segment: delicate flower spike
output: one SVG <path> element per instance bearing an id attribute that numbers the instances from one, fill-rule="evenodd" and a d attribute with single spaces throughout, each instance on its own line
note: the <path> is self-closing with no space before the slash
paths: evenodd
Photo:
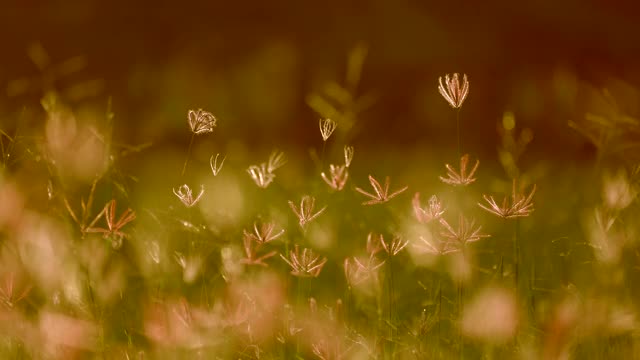
<path id="1" fill-rule="evenodd" d="M 503 218 L 508 219 L 520 217 L 528 217 L 534 209 L 533 208 L 532 198 L 536 190 L 536 186 L 534 183 L 532 190 L 528 195 L 522 194 L 516 192 L 516 182 L 514 178 L 512 188 L 511 205 L 508 204 L 508 198 L 504 197 L 500 207 L 492 196 L 483 195 L 483 197 L 489 206 L 486 206 L 480 203 L 477 204 L 485 210 Z"/>
<path id="2" fill-rule="evenodd" d="M 407 246 L 409 242 L 408 240 L 403 240 L 401 236 L 397 235 L 393 237 L 393 239 L 389 242 L 385 241 L 383 236 L 381 234 L 380 241 L 382 246 L 385 251 L 390 256 L 395 256 Z"/>
<path id="3" fill-rule="evenodd" d="M 192 207 L 199 201 L 202 196 L 204 192 L 204 188 L 201 184 L 201 189 L 199 194 L 194 199 L 192 190 L 190 189 L 188 185 L 184 184 L 177 189 L 179 190 L 173 189 L 174 193 L 186 207 Z"/>
<path id="4" fill-rule="evenodd" d="M 338 165 L 338 166 L 331 164 L 330 167 L 330 176 L 327 176 L 323 171 L 321 174 L 322 179 L 334 190 L 339 191 L 343 189 L 347 181 L 348 177 L 348 171 L 346 165 Z"/>
<path id="5" fill-rule="evenodd" d="M 466 154 L 461 157 L 460 164 L 460 172 L 458 173 L 451 165 L 447 164 L 445 165 L 447 169 L 447 178 L 440 176 L 440 180 L 445 183 L 456 186 L 465 186 L 470 184 L 477 180 L 473 177 L 479 165 L 479 161 L 478 159 L 471 170 L 467 175 L 467 168 L 469 161 L 469 156 L 470 155 Z"/>
<path id="6" fill-rule="evenodd" d="M 275 178 L 275 174 L 271 173 L 272 172 L 267 171 L 267 166 L 264 162 L 260 166 L 254 165 L 250 166 L 247 171 L 256 184 L 261 188 L 265 188 L 269 186 L 269 185 Z"/>
<path id="7" fill-rule="evenodd" d="M 354 147 L 345 145 L 344 148 L 345 167 L 346 165 L 347 169 L 350 165 L 352 161 L 354 153 Z"/>
<path id="8" fill-rule="evenodd" d="M 290 265 L 292 269 L 291 274 L 300 277 L 317 277 L 327 261 L 327 257 L 322 257 L 314 253 L 312 249 L 304 248 L 301 252 L 298 245 L 295 245 L 295 250 L 289 253 L 289 259 L 288 259 L 280 253 L 281 258 L 288 264 Z"/>
<path id="9" fill-rule="evenodd" d="M 468 94 L 469 88 L 469 83 L 466 74 L 463 75 L 463 80 L 462 87 L 459 81 L 459 77 L 457 73 L 454 73 L 451 79 L 448 74 L 445 76 L 445 80 L 443 85 L 442 78 L 443 77 L 439 77 L 439 85 L 438 89 L 440 93 L 450 105 L 454 108 L 460 108 Z"/>
<path id="10" fill-rule="evenodd" d="M 218 164 L 218 159 L 220 154 L 219 153 L 215 155 L 215 159 L 213 155 L 212 155 L 210 159 L 210 166 L 214 176 L 217 176 L 221 170 L 226 159 L 226 157 L 223 158 L 219 165 Z"/>
<path id="11" fill-rule="evenodd" d="M 457 247 L 463 246 L 470 242 L 474 242 L 484 238 L 489 237 L 489 235 L 481 234 L 481 226 L 475 227 L 475 221 L 466 219 L 461 215 L 459 215 L 458 229 L 454 229 L 449 225 L 445 219 L 439 219 L 440 223 L 443 227 L 442 236 L 450 241 L 450 245 Z M 447 248 L 451 249 L 448 245 Z"/>
<path id="12" fill-rule="evenodd" d="M 258 226 L 258 223 L 254 223 L 254 232 L 250 233 L 244 230 L 244 236 L 252 239 L 258 243 L 263 244 L 274 240 L 278 238 L 284 234 L 285 230 L 283 228 L 276 232 L 276 225 L 271 222 L 269 223 L 263 223 Z"/>
<path id="13" fill-rule="evenodd" d="M 217 121 L 215 117 L 209 112 L 199 109 L 197 110 L 189 110 L 188 115 L 188 120 L 190 128 L 193 133 L 198 135 L 210 132 L 214 132 L 213 131 Z"/>
<path id="14" fill-rule="evenodd" d="M 434 195 L 430 198 L 428 207 L 422 208 L 420 202 L 420 193 L 417 192 L 414 196 L 413 201 L 413 205 L 414 213 L 418 221 L 425 224 L 431 222 L 432 220 L 439 219 L 444 214 L 445 210 L 442 206 L 441 201 Z"/>
<path id="15" fill-rule="evenodd" d="M 284 153 L 277 150 L 274 150 L 270 155 L 268 162 L 267 169 L 268 172 L 271 173 L 286 164 L 287 160 Z"/>
<path id="16" fill-rule="evenodd" d="M 304 229 L 307 223 L 311 221 L 321 214 L 326 208 L 326 206 L 314 213 L 315 202 L 315 198 L 307 195 L 302 197 L 299 210 L 292 201 L 289 201 L 289 204 L 292 210 L 296 215 L 298 217 L 300 226 Z"/>
<path id="17" fill-rule="evenodd" d="M 337 127 L 337 123 L 329 118 L 324 118 L 326 119 L 320 119 L 319 124 L 320 132 L 324 142 L 326 142 L 332 134 L 336 128 Z"/>
<path id="18" fill-rule="evenodd" d="M 364 205 L 382 204 L 388 201 L 394 197 L 407 190 L 409 186 L 406 186 L 390 194 L 389 195 L 390 178 L 387 176 L 385 180 L 385 184 L 384 189 L 376 179 L 369 175 L 369 180 L 376 194 L 371 194 L 367 192 L 360 188 L 356 187 L 356 191 L 372 199 L 361 203 Z"/>

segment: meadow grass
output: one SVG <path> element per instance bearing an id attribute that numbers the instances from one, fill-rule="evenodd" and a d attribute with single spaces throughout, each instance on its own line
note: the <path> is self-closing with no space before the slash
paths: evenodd
<path id="1" fill-rule="evenodd" d="M 206 110 L 185 110 L 184 136 L 190 136 L 189 146 L 173 159 L 150 155 L 161 163 L 149 172 L 122 173 L 119 161 L 154 151 L 123 146 L 105 136 L 104 120 L 114 126 L 110 115 L 92 122 L 79 122 L 72 108 L 53 92 L 43 98 L 44 125 L 28 134 L 1 128 L 0 217 L 0 352 L 1 358 L 239 359 L 630 359 L 639 357 L 637 334 L 638 286 L 633 283 L 638 271 L 637 228 L 637 197 L 640 167 L 621 161 L 606 148 L 611 143 L 596 142 L 598 162 L 578 170 L 579 186 L 572 169 L 546 158 L 547 170 L 527 169 L 520 161 L 532 139 L 531 130 L 518 128 L 514 114 L 506 112 L 498 127 L 501 142 L 495 159 L 481 159 L 465 151 L 465 114 L 460 111 L 469 92 L 468 76 L 455 74 L 436 87 L 456 116 L 456 132 L 447 135 L 457 154 L 445 160 L 427 156 L 425 148 L 396 151 L 388 149 L 357 149 L 332 133 L 353 125 L 356 96 L 348 96 L 342 107 L 320 121 L 318 138 L 310 157 L 305 152 L 259 151 L 240 158 L 231 152 L 202 154 L 196 140 L 217 136 L 217 126 L 225 122 Z M 603 140 L 594 134 L 625 134 L 612 119 L 588 117 L 585 123 L 574 123 L 589 139 Z M 351 71 L 349 91 L 354 92 L 360 73 Z M 308 99 L 322 109 L 321 94 Z"/>

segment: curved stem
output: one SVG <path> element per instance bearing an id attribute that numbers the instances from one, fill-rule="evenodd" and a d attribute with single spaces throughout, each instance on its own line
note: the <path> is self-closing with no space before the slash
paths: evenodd
<path id="1" fill-rule="evenodd" d="M 326 141 L 324 141 L 323 144 L 321 158 L 321 171 L 324 171 L 324 159 L 325 155 Z"/>
<path id="2" fill-rule="evenodd" d="M 389 318 L 389 326 L 390 330 L 389 345 L 390 358 L 395 360 L 395 346 L 394 339 L 395 335 L 394 312 L 394 287 L 393 268 L 392 261 L 393 257 L 391 255 L 388 259 L 388 286 Z"/>
<path id="3" fill-rule="evenodd" d="M 193 133 L 190 141 L 187 154 L 187 158 L 185 160 L 182 171 L 181 176 L 184 176 L 187 166 L 190 156 L 193 143 L 195 135 L 195 133 Z"/>

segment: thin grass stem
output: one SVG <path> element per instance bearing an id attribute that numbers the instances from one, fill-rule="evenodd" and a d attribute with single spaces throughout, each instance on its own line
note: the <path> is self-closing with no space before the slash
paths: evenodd
<path id="1" fill-rule="evenodd" d="M 387 261 L 388 267 L 388 300 L 389 312 L 388 316 L 389 326 L 390 331 L 389 332 L 389 357 L 394 360 L 395 356 L 394 348 L 395 330 L 395 324 L 394 301 L 394 288 L 393 265 L 393 256 L 390 256 Z"/>
<path id="2" fill-rule="evenodd" d="M 182 171 L 181 176 L 184 176 L 190 156 L 193 143 L 195 137 L 195 133 L 193 133 L 190 140 L 188 148 L 187 156 L 184 163 Z"/>
<path id="3" fill-rule="evenodd" d="M 460 128 L 460 124 L 459 117 L 460 109 L 459 107 L 456 111 L 456 123 L 457 143 L 457 158 L 458 160 L 461 156 L 461 139 Z"/>

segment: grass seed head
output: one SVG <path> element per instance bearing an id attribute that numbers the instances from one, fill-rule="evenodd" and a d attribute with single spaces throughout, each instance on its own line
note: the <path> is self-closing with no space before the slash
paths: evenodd
<path id="1" fill-rule="evenodd" d="M 289 252 L 289 259 L 280 253 L 281 258 L 292 268 L 291 273 L 292 275 L 300 277 L 317 277 L 320 273 L 323 267 L 327 261 L 327 257 L 322 257 L 309 248 L 300 249 L 299 245 L 296 245 L 294 251 Z"/>
<path id="2" fill-rule="evenodd" d="M 173 189 L 174 193 L 185 206 L 189 208 L 197 204 L 201 198 L 204 192 L 204 186 L 201 185 L 201 189 L 198 195 L 195 198 L 192 191 L 188 185 L 184 184 L 177 189 L 179 190 Z"/>
<path id="3" fill-rule="evenodd" d="M 209 112 L 200 109 L 196 110 L 189 110 L 188 115 L 188 122 L 191 130 L 194 134 L 198 135 L 206 133 L 212 132 L 216 126 L 217 119 Z"/>
<path id="4" fill-rule="evenodd" d="M 331 164 L 329 170 L 329 176 L 327 176 L 325 172 L 320 173 L 322 178 L 333 190 L 339 191 L 343 189 L 348 179 L 349 174 L 346 165 L 337 165 Z"/>
<path id="5" fill-rule="evenodd" d="M 386 203 L 391 199 L 408 189 L 408 185 L 389 194 L 390 180 L 389 175 L 385 179 L 385 183 L 384 187 L 374 178 L 369 174 L 369 180 L 371 185 L 375 192 L 375 194 L 369 193 L 358 187 L 356 187 L 356 191 L 357 191 L 371 199 L 362 203 L 364 205 L 370 205 Z"/>
<path id="6" fill-rule="evenodd" d="M 321 214 L 326 208 L 326 206 L 314 213 L 315 207 L 315 198 L 306 194 L 301 200 L 299 209 L 292 201 L 289 201 L 289 204 L 292 210 L 299 219 L 299 225 L 304 229 L 307 223 L 311 221 Z"/>
<path id="7" fill-rule="evenodd" d="M 344 152 L 345 166 L 348 168 L 350 166 L 353 159 L 354 153 L 354 147 L 345 145 L 344 148 Z"/>
<path id="8" fill-rule="evenodd" d="M 459 77 L 458 73 L 454 73 L 452 77 L 450 78 L 448 73 L 445 77 L 444 85 L 441 77 L 439 77 L 439 85 L 438 89 L 440 93 L 450 105 L 454 108 L 459 109 L 462 105 L 468 94 L 469 90 L 469 83 L 466 74 L 463 75 L 463 79 L 462 84 L 460 84 Z"/>
<path id="9" fill-rule="evenodd" d="M 456 171 L 451 165 L 447 164 L 445 166 L 447 169 L 447 176 L 445 177 L 440 176 L 440 180 L 445 183 L 450 185 L 457 186 L 465 186 L 470 184 L 476 181 L 476 178 L 474 178 L 475 173 L 479 165 L 479 160 L 476 160 L 476 162 L 472 169 L 467 173 L 467 169 L 469 161 L 469 156 L 470 155 L 466 154 L 461 157 L 460 162 L 460 172 Z"/>
<path id="10" fill-rule="evenodd" d="M 337 127 L 337 123 L 331 119 L 327 118 L 323 119 L 319 119 L 319 126 L 321 135 L 324 141 L 326 142 L 332 134 L 336 128 Z"/>

